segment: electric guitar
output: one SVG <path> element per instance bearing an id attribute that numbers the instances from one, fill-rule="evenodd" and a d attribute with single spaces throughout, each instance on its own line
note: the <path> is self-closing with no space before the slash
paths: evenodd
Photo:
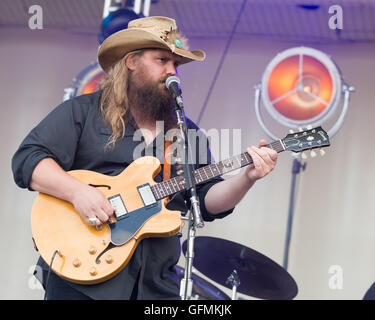
<path id="1" fill-rule="evenodd" d="M 67 172 L 72 176 L 87 184 L 100 189 L 109 200 L 115 209 L 114 219 L 102 225 L 101 229 L 87 225 L 71 204 L 67 202 L 42 193 L 38 193 L 32 208 L 31 222 L 34 244 L 44 260 L 56 274 L 69 281 L 84 284 L 93 284 L 102 282 L 114 276 L 124 268 L 131 258 L 139 242 L 146 237 L 166 237 L 171 236 L 179 232 L 181 227 L 181 212 L 167 209 L 168 197 L 185 190 L 185 182 L 183 174 L 156 184 L 154 178 L 161 169 L 160 163 L 155 157 L 142 157 L 130 164 L 123 172 L 116 176 L 109 176 L 87 170 L 75 170 Z M 286 151 L 300 152 L 311 149 L 326 147 L 330 145 L 328 134 L 320 126 L 313 129 L 296 133 L 291 133 L 284 138 L 271 143 L 266 146 L 279 152 Z M 250 155 L 246 152 L 214 164 L 208 165 L 195 170 L 194 175 L 195 183 L 200 184 L 252 163 Z"/>

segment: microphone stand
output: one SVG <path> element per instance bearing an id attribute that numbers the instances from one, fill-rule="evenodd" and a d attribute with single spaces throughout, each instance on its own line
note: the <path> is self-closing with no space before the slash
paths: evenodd
<path id="1" fill-rule="evenodd" d="M 199 199 L 196 192 L 193 162 L 191 158 L 192 154 L 190 144 L 188 140 L 187 125 L 181 96 L 176 97 L 175 110 L 177 117 L 177 124 L 180 130 L 180 137 L 178 141 L 180 148 L 183 152 L 184 158 L 183 165 L 183 169 L 185 181 L 185 188 L 189 191 L 191 207 L 189 211 L 188 234 L 186 257 L 186 263 L 184 277 L 181 281 L 180 286 L 180 295 L 182 300 L 189 300 L 192 294 L 193 282 L 191 278 L 192 269 L 194 254 L 194 241 L 196 232 L 196 228 L 203 228 L 204 224 L 201 215 L 199 204 Z"/>

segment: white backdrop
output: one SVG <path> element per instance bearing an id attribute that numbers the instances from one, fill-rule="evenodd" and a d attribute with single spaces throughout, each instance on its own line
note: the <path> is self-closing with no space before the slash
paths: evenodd
<path id="1" fill-rule="evenodd" d="M 375 219 L 374 180 L 373 120 L 375 116 L 372 78 L 375 73 L 375 44 L 312 45 L 329 54 L 339 66 L 347 82 L 356 87 L 343 128 L 331 139 L 332 144 L 325 157 L 309 160 L 297 186 L 297 196 L 288 270 L 298 284 L 299 292 L 296 299 L 362 299 L 366 291 L 375 280 L 375 252 L 373 247 Z M 95 36 L 74 35 L 54 30 L 5 29 L 0 28 L 0 65 L 1 131 L 3 138 L 0 143 L 2 152 L 1 179 L 2 200 L 0 210 L 2 225 L 0 248 L 3 258 L 0 267 L 0 299 L 41 299 L 44 293 L 36 285 L 30 271 L 38 258 L 31 241 L 30 212 L 35 193 L 20 189 L 14 184 L 10 166 L 11 157 L 26 134 L 53 108 L 61 102 L 64 88 L 70 85 L 74 76 L 96 58 L 97 41 Z M 229 51 L 213 92 L 199 126 L 205 129 L 241 129 L 241 146 L 237 140 L 234 149 L 245 151 L 246 145 L 257 144 L 262 137 L 268 139 L 255 118 L 253 86 L 258 83 L 267 64 L 278 52 L 302 44 L 279 42 L 250 38 L 234 40 Z M 276 171 L 263 180 L 258 182 L 237 207 L 232 215 L 222 220 L 209 223 L 197 234 L 217 237 L 237 242 L 256 250 L 282 265 L 290 190 L 292 158 L 288 153 L 281 153 Z M 224 40 L 190 39 L 191 47 L 207 51 L 207 60 L 202 63 L 195 62 L 181 67 L 180 72 L 187 115 L 196 122 L 225 45 Z M 342 271 L 342 285 L 335 289 L 329 286 L 333 276 L 340 276 Z"/>

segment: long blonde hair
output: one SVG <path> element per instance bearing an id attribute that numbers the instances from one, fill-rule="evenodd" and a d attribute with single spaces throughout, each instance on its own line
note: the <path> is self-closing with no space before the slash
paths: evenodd
<path id="1" fill-rule="evenodd" d="M 144 50 L 138 50 L 129 53 L 111 67 L 106 76 L 99 86 L 102 91 L 100 106 L 100 110 L 104 120 L 112 127 L 112 133 L 107 142 L 106 147 L 113 147 L 118 139 L 124 137 L 125 133 L 125 127 L 128 120 L 129 106 L 127 92 L 128 94 L 128 84 L 129 70 L 125 64 L 125 60 L 129 54 L 134 54 L 138 56 L 142 55 Z"/>

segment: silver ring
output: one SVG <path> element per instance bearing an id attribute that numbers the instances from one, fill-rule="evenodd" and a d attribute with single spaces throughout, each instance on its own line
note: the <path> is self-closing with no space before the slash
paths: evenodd
<path id="1" fill-rule="evenodd" d="M 89 221 L 92 225 L 97 225 L 95 224 L 99 221 L 98 218 L 94 217 L 88 219 Z"/>

